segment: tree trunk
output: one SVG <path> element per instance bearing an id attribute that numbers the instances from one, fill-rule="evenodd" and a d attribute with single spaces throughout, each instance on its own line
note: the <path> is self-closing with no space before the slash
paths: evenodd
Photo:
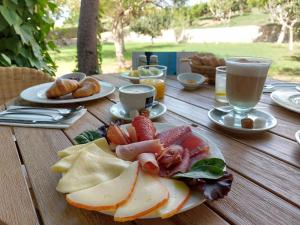
<path id="1" fill-rule="evenodd" d="M 122 26 L 121 22 L 117 22 L 113 27 L 112 31 L 112 35 L 113 35 L 115 49 L 116 57 L 119 69 L 120 68 L 125 68 L 126 65 L 125 62 L 124 54 L 125 50 L 124 36 L 123 25 Z"/>
<path id="2" fill-rule="evenodd" d="M 281 28 L 281 30 L 277 40 L 277 43 L 283 43 L 285 37 L 286 29 L 287 31 L 287 27 L 284 23 Z"/>
<path id="3" fill-rule="evenodd" d="M 293 26 L 289 26 L 289 50 L 292 51 L 293 51 L 293 46 L 294 48 L 293 43 Z"/>
<path id="4" fill-rule="evenodd" d="M 90 75 L 98 73 L 97 40 L 98 15 L 99 7 L 99 0 L 81 0 L 80 14 L 79 21 L 77 37 L 77 52 L 78 66 L 78 70 L 87 74 Z"/>

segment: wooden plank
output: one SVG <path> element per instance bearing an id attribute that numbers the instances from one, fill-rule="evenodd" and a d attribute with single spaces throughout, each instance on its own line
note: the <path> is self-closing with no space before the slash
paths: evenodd
<path id="1" fill-rule="evenodd" d="M 17 149 L 13 140 L 11 129 L 12 128 L 0 126 L 0 154 L 1 152 L 0 162 L 0 218 L 3 222 L 10 225 L 37 225 L 39 224 L 38 220 L 33 204 L 27 184 L 21 170 L 21 163 L 18 154 Z"/>
<path id="2" fill-rule="evenodd" d="M 59 193 L 55 189 L 56 185 L 61 175 L 51 172 L 50 166 L 55 163 L 58 159 L 56 152 L 71 145 L 71 143 L 61 130 L 30 128 L 14 128 L 15 132 L 20 148 L 33 188 L 36 197 L 43 221 L 44 225 L 52 225 L 56 224 L 71 225 L 77 224 L 84 225 L 101 225 L 101 224 L 105 225 L 116 224 L 111 217 L 95 212 L 77 209 L 67 204 L 64 195 Z M 129 225 L 131 223 L 124 223 Z"/>

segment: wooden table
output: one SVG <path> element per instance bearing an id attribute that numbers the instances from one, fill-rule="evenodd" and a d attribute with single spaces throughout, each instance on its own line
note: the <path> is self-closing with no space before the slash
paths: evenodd
<path id="1" fill-rule="evenodd" d="M 167 85 L 166 96 L 163 102 L 168 106 L 168 112 L 157 121 L 170 123 L 175 125 L 188 124 L 208 137 L 218 145 L 225 157 L 230 172 L 234 174 L 234 180 L 231 192 L 226 198 L 215 202 L 207 202 L 193 209 L 166 220 L 155 219 L 149 220 L 139 220 L 124 224 L 141 225 L 218 225 L 233 224 L 278 225 L 282 224 L 291 225 L 300 224 L 300 148 L 294 139 L 295 132 L 300 129 L 300 115 L 292 112 L 275 105 L 270 99 L 268 94 L 263 96 L 259 105 L 265 107 L 266 111 L 271 112 L 278 120 L 278 126 L 270 131 L 255 135 L 238 135 L 222 130 L 211 122 L 207 116 L 208 110 L 215 104 L 213 87 L 205 86 L 196 91 L 190 92 L 183 91 L 179 83 L 172 79 L 167 79 Z M 55 188 L 60 175 L 50 172 L 50 166 L 58 160 L 55 152 L 74 144 L 73 138 L 81 132 L 88 129 L 94 129 L 113 120 L 108 110 L 118 99 L 117 92 L 107 98 L 87 103 L 88 113 L 69 129 L 62 130 L 12 127 L 0 126 L 0 220 L 8 224 L 33 225 L 90 225 L 103 224 L 107 225 L 116 224 L 111 217 L 98 213 L 77 209 L 67 204 L 62 194 L 56 192 Z M 99 79 L 113 83 L 117 87 L 129 83 L 116 75 L 99 75 Z M 26 180 L 21 169 L 23 164 L 28 175 Z"/>

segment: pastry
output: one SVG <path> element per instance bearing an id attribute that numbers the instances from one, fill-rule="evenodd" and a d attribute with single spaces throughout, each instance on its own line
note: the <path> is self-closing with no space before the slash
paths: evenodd
<path id="1" fill-rule="evenodd" d="M 75 80 L 67 79 L 62 79 L 58 78 L 46 92 L 46 96 L 49 98 L 57 98 L 73 92 L 79 87 L 79 83 Z"/>
<path id="2" fill-rule="evenodd" d="M 95 78 L 89 77 L 87 78 L 86 78 L 79 83 L 79 88 L 72 93 L 73 97 L 78 98 L 87 97 L 100 92 L 100 88 L 101 88 L 99 83 Z"/>

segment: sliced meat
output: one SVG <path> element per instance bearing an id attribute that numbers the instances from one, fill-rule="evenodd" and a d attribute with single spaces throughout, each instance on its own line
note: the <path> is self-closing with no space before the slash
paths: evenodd
<path id="1" fill-rule="evenodd" d="M 154 154 L 152 153 L 142 153 L 138 155 L 138 159 L 139 163 L 144 171 L 152 174 L 156 174 L 156 176 L 159 172 L 159 166 L 156 159 Z"/>
<path id="2" fill-rule="evenodd" d="M 157 158 L 158 161 L 161 166 L 167 169 L 168 169 L 175 166 L 180 163 L 181 163 L 183 156 L 184 150 L 181 146 L 177 145 L 172 145 L 167 148 L 165 148 L 162 152 Z"/>
<path id="3" fill-rule="evenodd" d="M 131 125 L 129 125 L 128 127 L 127 125 L 127 130 L 129 137 L 129 138 L 131 142 L 131 143 L 136 142 L 138 141 L 135 128 Z"/>
<path id="4" fill-rule="evenodd" d="M 187 134 L 189 135 L 185 135 L 184 139 L 181 144 L 182 147 L 188 149 L 190 152 L 190 157 L 193 157 L 199 154 L 201 154 L 209 151 L 209 147 L 207 143 L 203 140 L 197 136 L 192 133 Z"/>
<path id="5" fill-rule="evenodd" d="M 149 153 L 160 154 L 162 150 L 162 145 L 161 145 L 159 140 L 157 138 L 156 140 L 152 140 L 144 141 L 133 143 L 126 145 L 118 145 L 116 148 L 116 153 L 118 157 L 124 160 L 132 161 L 136 160 L 138 155 L 142 153 Z"/>
<path id="6" fill-rule="evenodd" d="M 171 145 L 176 144 L 180 145 L 183 140 L 184 140 L 185 136 L 190 134 L 192 132 L 190 127 L 188 126 L 180 126 L 173 128 L 169 129 L 157 134 L 156 137 L 156 138 L 160 139 L 161 143 L 165 147 L 167 147 Z"/>
<path id="7" fill-rule="evenodd" d="M 123 145 L 131 143 L 129 141 L 129 140 L 128 136 L 123 132 L 119 126 L 115 125 L 110 125 L 107 132 L 107 138 L 109 139 L 110 143 L 117 145 Z"/>
<path id="8" fill-rule="evenodd" d="M 184 150 L 184 154 L 183 152 L 182 160 L 179 164 L 172 168 L 167 169 L 167 168 L 160 167 L 160 176 L 166 177 L 170 177 L 176 174 L 176 173 L 183 172 L 181 173 L 187 172 L 190 166 L 190 157 L 189 150 L 185 149 Z"/>
<path id="9" fill-rule="evenodd" d="M 138 141 L 153 140 L 155 136 L 156 130 L 151 120 L 148 118 L 144 116 L 138 116 L 134 118 L 132 122 L 132 126 L 135 128 L 137 136 Z"/>

